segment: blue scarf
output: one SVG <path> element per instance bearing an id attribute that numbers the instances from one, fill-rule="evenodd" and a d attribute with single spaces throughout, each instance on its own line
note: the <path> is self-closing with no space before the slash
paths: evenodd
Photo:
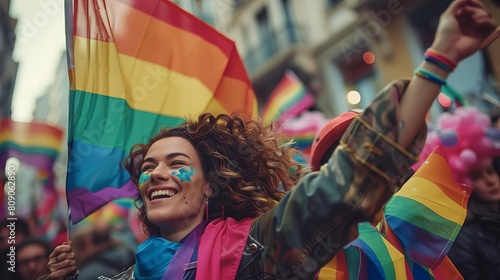
<path id="1" fill-rule="evenodd" d="M 168 265 L 172 260 L 175 253 L 183 243 L 172 242 L 157 236 L 151 236 L 138 246 L 136 254 L 136 264 L 134 268 L 134 278 L 142 280 L 156 280 L 161 279 Z"/>
<path id="2" fill-rule="evenodd" d="M 134 268 L 134 278 L 141 280 L 164 280 L 169 278 L 174 279 L 182 279 L 185 272 L 185 265 L 189 263 L 194 253 L 197 254 L 197 243 L 209 221 L 204 221 L 193 229 L 193 231 L 185 237 L 178 243 L 169 241 L 161 237 L 156 236 L 146 239 L 143 243 L 138 246 L 136 254 L 136 264 Z M 169 267 L 170 262 L 174 263 Z"/>

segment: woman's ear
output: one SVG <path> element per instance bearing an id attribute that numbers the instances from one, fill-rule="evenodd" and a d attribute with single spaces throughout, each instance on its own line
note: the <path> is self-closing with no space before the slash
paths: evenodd
<path id="1" fill-rule="evenodd" d="M 207 181 L 205 196 L 207 197 L 211 197 L 214 193 L 214 190 L 213 189 L 209 184 Z"/>

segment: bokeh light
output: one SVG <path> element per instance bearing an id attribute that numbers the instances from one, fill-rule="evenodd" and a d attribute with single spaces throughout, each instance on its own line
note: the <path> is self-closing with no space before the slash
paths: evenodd
<path id="1" fill-rule="evenodd" d="M 447 109 L 451 107 L 451 99 L 445 94 L 441 92 L 438 96 L 438 102 L 443 108 Z"/>
<path id="2" fill-rule="evenodd" d="M 359 104 L 361 100 L 361 96 L 359 92 L 353 90 L 348 92 L 346 97 L 349 104 L 354 105 L 355 105 Z"/>
<path id="3" fill-rule="evenodd" d="M 363 54 L 363 61 L 367 64 L 373 64 L 375 61 L 375 55 L 371 52 L 368 51 Z"/>

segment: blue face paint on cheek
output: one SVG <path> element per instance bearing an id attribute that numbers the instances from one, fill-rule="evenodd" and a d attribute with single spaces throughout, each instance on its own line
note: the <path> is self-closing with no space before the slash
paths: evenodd
<path id="1" fill-rule="evenodd" d="M 190 169 L 182 168 L 177 172 L 172 172 L 171 174 L 178 177 L 181 181 L 181 182 L 188 181 L 190 182 L 191 180 L 191 176 L 197 173 L 196 172 L 193 168 L 194 167 L 190 167 Z"/>
<path id="2" fill-rule="evenodd" d="M 150 180 L 151 174 L 150 176 L 149 172 L 144 172 L 140 175 L 138 187 L 140 190 L 143 187 L 144 183 Z"/>

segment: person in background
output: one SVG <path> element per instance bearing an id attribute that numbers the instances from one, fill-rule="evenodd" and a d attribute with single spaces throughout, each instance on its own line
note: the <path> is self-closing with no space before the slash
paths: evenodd
<path id="1" fill-rule="evenodd" d="M 11 279 L 12 273 L 8 269 L 11 265 L 7 262 L 10 260 L 10 256 L 7 255 L 11 252 L 10 248 L 11 246 L 15 247 L 21 242 L 25 239 L 31 236 L 31 231 L 28 222 L 21 218 L 16 218 L 18 219 L 14 221 L 5 219 L 0 222 L 0 279 Z"/>
<path id="2" fill-rule="evenodd" d="M 15 244 L 18 244 L 28 237 L 32 236 L 29 224 L 22 218 L 18 218 L 14 221 L 5 219 L 0 222 L 0 250 L 5 250 L 9 248 L 13 243 L 15 241 Z M 9 241 L 11 235 L 15 237 L 14 241 Z M 12 229 L 14 230 L 15 234 L 11 234 Z M 14 225 L 11 227 L 8 225 Z"/>
<path id="3" fill-rule="evenodd" d="M 25 239 L 16 246 L 16 270 L 15 277 L 10 279 L 23 280 L 36 280 L 41 276 L 46 274 L 50 271 L 46 265 L 50 254 L 53 248 L 48 240 L 34 237 Z"/>

